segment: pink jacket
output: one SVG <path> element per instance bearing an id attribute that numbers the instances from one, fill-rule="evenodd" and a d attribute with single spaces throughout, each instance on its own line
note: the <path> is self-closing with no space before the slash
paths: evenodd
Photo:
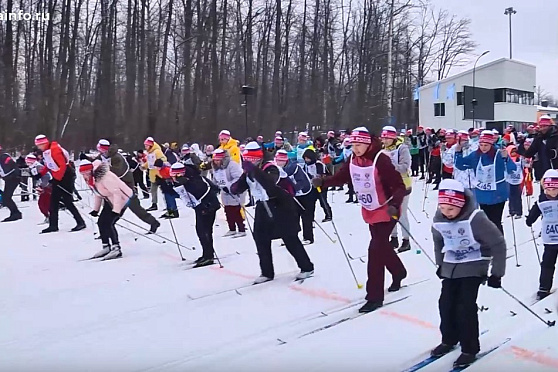
<path id="1" fill-rule="evenodd" d="M 114 213 L 120 213 L 133 195 L 133 191 L 121 180 L 115 174 L 111 172 L 108 165 L 97 160 L 93 162 L 94 171 L 93 169 L 94 185 L 90 186 L 95 194 L 95 200 L 94 211 L 100 211 L 102 200 L 108 200 Z"/>

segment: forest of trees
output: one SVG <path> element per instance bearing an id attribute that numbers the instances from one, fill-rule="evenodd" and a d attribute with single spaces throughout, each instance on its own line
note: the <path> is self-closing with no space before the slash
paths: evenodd
<path id="1" fill-rule="evenodd" d="M 29 21 L 0 21 L 0 142 L 6 148 L 30 144 L 36 134 L 43 133 L 54 139 L 61 139 L 68 148 L 92 147 L 100 137 L 109 137 L 123 146 L 139 147 L 148 134 L 160 142 L 214 141 L 220 129 L 229 129 L 238 139 L 261 134 L 268 138 L 278 129 L 288 132 L 308 128 L 322 131 L 366 125 L 373 131 L 390 122 L 400 127 L 416 125 L 416 110 L 413 94 L 415 87 L 447 76 L 451 69 L 467 61 L 475 47 L 469 29 L 470 21 L 420 0 L 1 0 L 0 11 L 8 14 L 18 11 L 47 14 L 50 20 Z M 254 87 L 253 95 L 242 96 L 242 85 Z"/>

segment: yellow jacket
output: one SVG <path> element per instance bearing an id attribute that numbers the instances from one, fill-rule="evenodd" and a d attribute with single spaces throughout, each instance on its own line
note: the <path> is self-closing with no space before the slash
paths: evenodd
<path id="1" fill-rule="evenodd" d="M 407 189 L 411 189 L 412 185 L 412 179 L 410 176 L 408 171 L 411 165 L 411 157 L 409 148 L 404 142 L 403 138 L 399 137 L 392 146 L 386 147 L 384 145 L 384 152 L 389 155 L 395 168 L 401 175 L 404 183 Z"/>
<path id="2" fill-rule="evenodd" d="M 158 169 L 154 167 L 154 163 L 157 159 L 161 159 L 164 161 L 168 160 L 164 155 L 159 144 L 155 142 L 154 144 L 147 153 L 147 163 L 143 164 L 144 169 L 149 169 L 149 178 L 152 183 L 156 181 L 156 177 L 160 175 Z"/>
<path id="3" fill-rule="evenodd" d="M 237 144 L 238 142 L 237 140 L 231 137 L 228 142 L 224 145 L 220 145 L 219 148 L 220 149 L 226 150 L 229 154 L 231 160 L 236 162 L 240 164 L 241 162 L 240 150 Z"/>

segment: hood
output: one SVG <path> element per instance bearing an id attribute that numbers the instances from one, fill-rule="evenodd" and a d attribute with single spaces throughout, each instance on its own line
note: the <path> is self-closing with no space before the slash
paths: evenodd
<path id="1" fill-rule="evenodd" d="M 235 139 L 231 137 L 227 143 L 223 146 L 220 148 L 227 150 L 229 150 L 234 147 L 235 147 L 239 146 L 237 145 L 238 141 Z"/>
<path id="2" fill-rule="evenodd" d="M 118 153 L 118 146 L 115 144 L 111 144 L 108 151 L 107 155 L 112 158 L 114 156 Z"/>
<path id="3" fill-rule="evenodd" d="M 157 150 L 161 151 L 161 148 L 159 144 L 155 142 L 154 142 L 153 146 L 148 150 L 148 153 L 151 153 L 156 151 Z"/>
<path id="4" fill-rule="evenodd" d="M 103 178 L 104 175 L 108 172 L 110 168 L 108 164 L 109 163 L 105 163 L 100 160 L 96 160 L 92 162 L 93 168 L 93 178 L 97 181 Z"/>
<path id="5" fill-rule="evenodd" d="M 517 146 L 516 146 L 512 144 L 507 146 L 506 149 L 510 157 L 511 158 L 515 161 L 517 161 L 520 156 L 519 155 L 519 154 L 514 157 L 511 156 L 512 149 L 513 150 L 517 151 Z"/>
<path id="6" fill-rule="evenodd" d="M 433 222 L 456 222 L 460 221 L 467 220 L 473 212 L 477 209 L 474 202 L 474 197 L 472 193 L 469 189 L 465 189 L 465 194 L 466 202 L 460 213 L 456 218 L 451 220 L 447 218 L 441 213 L 439 209 L 437 209 L 436 213 L 433 219 Z"/>
<path id="7" fill-rule="evenodd" d="M 303 154 L 302 157 L 304 158 L 308 158 L 311 160 L 309 164 L 315 164 L 317 160 L 317 153 L 311 149 L 306 149 Z"/>

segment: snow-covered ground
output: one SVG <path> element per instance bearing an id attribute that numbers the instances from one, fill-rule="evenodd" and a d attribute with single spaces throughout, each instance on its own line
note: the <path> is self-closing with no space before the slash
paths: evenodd
<path id="1" fill-rule="evenodd" d="M 105 262 L 81 261 L 100 249 L 100 241 L 95 239 L 96 226 L 87 218 L 88 229 L 77 233 L 67 232 L 75 225 L 71 216 L 61 211 L 60 233 L 40 235 L 42 217 L 33 201 L 25 204 L 23 221 L 0 225 L 0 371 L 290 371 L 294 370 L 317 371 L 402 371 L 424 358 L 439 341 L 437 301 L 441 287 L 434 268 L 424 254 L 433 255 L 429 220 L 436 209 L 436 192 L 430 191 L 423 210 L 423 181 L 415 181 L 410 207 L 418 222 L 411 217 L 412 232 L 425 252 L 417 254 L 417 243 L 412 243 L 413 249 L 400 255 L 410 275 L 403 284 L 414 284 L 386 297 L 386 303 L 407 297 L 373 313 L 343 321 L 356 314 L 365 294 L 353 280 L 339 243 L 331 243 L 319 229 L 315 230 L 316 242 L 306 248 L 316 268 L 315 276 L 301 284 L 292 282 L 297 269 L 294 261 L 278 241 L 273 244 L 276 280 L 259 286 L 249 286 L 260 273 L 252 236 L 235 239 L 221 237 L 227 230 L 224 213 L 219 211 L 215 229 L 215 247 L 224 264 L 191 270 L 181 261 L 176 245 L 155 236 L 157 243 L 120 227 L 124 258 Z M 502 291 L 482 286 L 478 303 L 484 310 L 480 312 L 481 348 L 485 350 L 510 338 L 508 342 L 470 367 L 470 371 L 544 371 L 558 368 L 557 328 L 547 327 Z M 530 306 L 538 286 L 538 262 L 530 232 L 522 220 L 515 220 L 519 268 L 515 262 L 511 218 L 505 218 L 509 257 L 503 286 Z M 357 204 L 345 204 L 344 191 L 330 195 L 336 224 L 348 253 L 354 258 L 367 254 L 369 234 Z M 180 205 L 180 218 L 173 221 L 180 243 L 197 250 L 181 250 L 188 260 L 196 259 L 201 253 L 195 232 L 193 212 Z M 531 307 L 546 320 L 556 320 L 556 294 Z M 459 354 L 458 349 L 420 371 L 448 371 Z M 361 284 L 365 284 L 366 264 L 355 258 L 351 263 Z M 168 221 L 163 221 L 159 233 L 170 240 L 173 232 Z M 77 204 L 85 216 L 90 210 L 85 202 Z M 142 223 L 128 211 L 124 217 L 135 223 Z M 331 222 L 322 226 L 336 239 Z M 318 205 L 316 219 L 320 222 L 324 215 Z M 136 227 L 122 221 L 122 225 L 138 231 Z M 1 209 L 0 218 L 6 217 L 7 210 Z M 386 288 L 392 280 L 386 277 Z"/>

